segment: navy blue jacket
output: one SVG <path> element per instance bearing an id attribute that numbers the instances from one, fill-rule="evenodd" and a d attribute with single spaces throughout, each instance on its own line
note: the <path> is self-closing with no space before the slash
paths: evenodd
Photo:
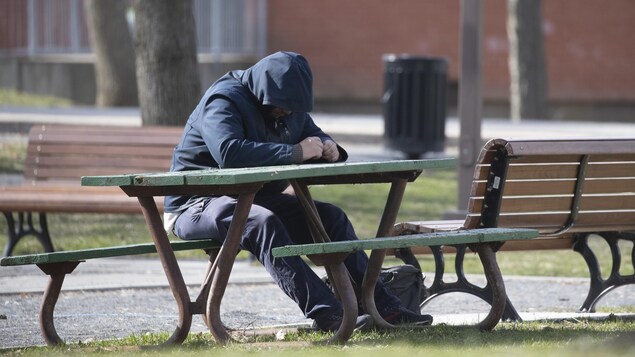
<path id="1" fill-rule="evenodd" d="M 290 52 L 278 52 L 262 59 L 249 69 L 232 71 L 223 76 L 208 89 L 186 123 L 180 142 L 175 148 L 171 167 L 171 171 L 182 171 L 215 168 L 232 168 L 291 164 L 293 145 L 297 144 L 307 137 L 316 136 L 325 140 L 332 139 L 315 124 L 309 114 L 313 105 L 311 68 L 305 58 L 298 54 Z M 165 201 L 165 212 L 179 212 L 189 205 L 187 196 L 166 196 Z M 293 113 L 281 119 L 275 120 L 266 116 L 265 106 L 281 107 Z M 289 183 L 283 182 L 276 182 L 265 186 L 261 192 L 268 193 L 278 193 L 284 190 Z M 339 145 L 340 161 L 345 161 L 348 155 Z"/>

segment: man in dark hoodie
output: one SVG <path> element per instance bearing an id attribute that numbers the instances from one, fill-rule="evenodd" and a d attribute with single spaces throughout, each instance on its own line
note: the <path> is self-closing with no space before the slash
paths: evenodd
<path id="1" fill-rule="evenodd" d="M 347 153 L 316 125 L 308 113 L 313 109 L 312 72 L 305 58 L 293 52 L 278 52 L 263 59 L 250 68 L 229 72 L 212 85 L 189 117 L 179 144 L 175 147 L 171 171 L 182 171 L 215 168 L 229 168 L 295 164 L 307 162 L 338 162 L 347 160 Z M 314 319 L 314 326 L 324 331 L 334 331 L 339 327 L 343 314 L 341 304 L 328 287 L 300 257 L 274 258 L 271 254 L 271 248 L 292 244 L 310 243 L 311 236 L 300 205 L 286 181 L 278 181 L 265 185 L 256 195 L 241 242 L 241 248 L 250 252 L 262 263 L 282 290 L 296 302 L 306 317 Z M 237 200 L 233 197 L 169 196 L 165 199 L 165 229 L 183 239 L 199 239 L 212 237 L 221 241 L 225 239 Z M 432 316 L 415 314 L 401 307 L 398 298 L 392 294 L 379 281 L 375 293 L 376 305 L 380 313 L 389 323 L 425 325 L 432 323 Z M 330 204 L 316 201 L 317 208 L 331 241 L 358 239 L 349 220 L 342 210 Z M 364 252 L 356 252 L 345 259 L 345 265 L 355 283 L 361 286 L 368 259 Z M 358 318 L 357 327 L 370 323 L 370 316 L 364 315 Z"/>

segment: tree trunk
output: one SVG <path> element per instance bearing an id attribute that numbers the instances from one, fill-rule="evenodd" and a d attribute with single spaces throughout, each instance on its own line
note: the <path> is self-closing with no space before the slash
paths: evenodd
<path id="1" fill-rule="evenodd" d="M 542 31 L 541 0 L 508 0 L 508 12 L 507 29 L 510 46 L 509 62 L 510 78 L 510 102 L 511 116 L 514 121 L 523 118 L 543 119 L 548 117 L 547 91 L 548 87 Z"/>
<path id="2" fill-rule="evenodd" d="M 139 100 L 143 125 L 183 125 L 198 101 L 200 94 L 200 81 L 198 74 L 196 39 L 192 0 L 175 1 L 169 0 L 135 0 L 133 4 L 135 12 L 136 34 L 135 43 L 137 78 L 139 89 Z"/>
<path id="3" fill-rule="evenodd" d="M 95 68 L 96 82 L 96 105 L 100 107 L 121 106 L 134 106 L 138 104 L 136 79 L 135 74 L 135 60 L 132 39 L 126 19 L 127 0 L 119 0 L 104 1 L 98 0 L 84 0 L 84 7 L 92 46 L 96 56 Z"/>

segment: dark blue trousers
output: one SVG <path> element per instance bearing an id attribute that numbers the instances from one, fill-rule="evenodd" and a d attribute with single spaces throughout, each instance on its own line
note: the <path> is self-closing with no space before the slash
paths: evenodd
<path id="1" fill-rule="evenodd" d="M 320 313 L 341 313 L 342 308 L 340 303 L 329 288 L 300 257 L 274 258 L 271 253 L 272 248 L 294 244 L 313 243 L 300 203 L 295 196 L 286 194 L 257 196 L 251 209 L 241 241 L 241 248 L 250 252 L 260 261 L 281 289 L 296 302 L 306 317 L 313 318 Z M 175 224 L 174 232 L 179 238 L 188 240 L 210 238 L 223 241 L 227 234 L 237 200 L 231 197 L 223 197 L 211 198 L 191 207 L 181 214 Z M 316 201 L 315 203 L 327 233 L 332 241 L 356 240 L 357 236 L 346 214 L 339 208 L 331 204 Z M 361 287 L 364 273 L 368 262 L 368 257 L 363 251 L 350 254 L 344 263 L 354 283 Z M 376 304 L 380 312 L 383 307 L 400 305 L 399 299 L 390 293 L 379 281 L 375 291 Z"/>

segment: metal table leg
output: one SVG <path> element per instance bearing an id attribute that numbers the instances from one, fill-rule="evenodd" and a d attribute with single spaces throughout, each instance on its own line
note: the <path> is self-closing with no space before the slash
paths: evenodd
<path id="1" fill-rule="evenodd" d="M 163 223 L 153 197 L 149 196 L 140 196 L 137 197 L 150 232 L 155 245 L 168 281 L 178 306 L 179 312 L 179 319 L 176 329 L 168 340 L 164 344 L 170 345 L 179 344 L 183 342 L 187 336 L 191 327 L 192 315 L 197 312 L 191 310 L 191 301 L 180 269 L 166 233 L 163 227 Z"/>
<path id="2" fill-rule="evenodd" d="M 336 292 L 343 306 L 343 318 L 340 326 L 334 335 L 325 342 L 328 344 L 343 344 L 347 342 L 354 330 L 356 322 L 358 309 L 356 296 L 346 268 L 341 258 L 341 254 L 330 258 L 324 256 L 325 267 L 334 286 Z M 311 234 L 315 242 L 327 242 L 331 240 L 325 230 L 306 184 L 300 182 L 296 180 L 291 180 L 291 183 L 298 198 L 304 210 Z"/>
<path id="3" fill-rule="evenodd" d="M 220 307 L 222 298 L 224 294 L 234 261 L 239 248 L 241 237 L 255 196 L 255 192 L 240 194 L 238 200 L 230 226 L 225 240 L 211 269 L 212 279 L 210 294 L 209 293 L 206 313 L 207 319 L 207 324 L 218 343 L 226 343 L 232 339 L 222 323 L 220 316 Z"/>
<path id="4" fill-rule="evenodd" d="M 375 324 L 384 327 L 394 327 L 384 320 L 379 313 L 375 304 L 374 295 L 375 288 L 383 263 L 385 257 L 386 251 L 382 249 L 372 250 L 362 286 L 362 301 L 365 311 L 372 316 Z M 395 178 L 392 183 L 384 210 L 377 233 L 377 237 L 389 236 L 396 221 L 397 216 L 403 197 L 407 183 L 407 179 L 399 178 Z"/>

